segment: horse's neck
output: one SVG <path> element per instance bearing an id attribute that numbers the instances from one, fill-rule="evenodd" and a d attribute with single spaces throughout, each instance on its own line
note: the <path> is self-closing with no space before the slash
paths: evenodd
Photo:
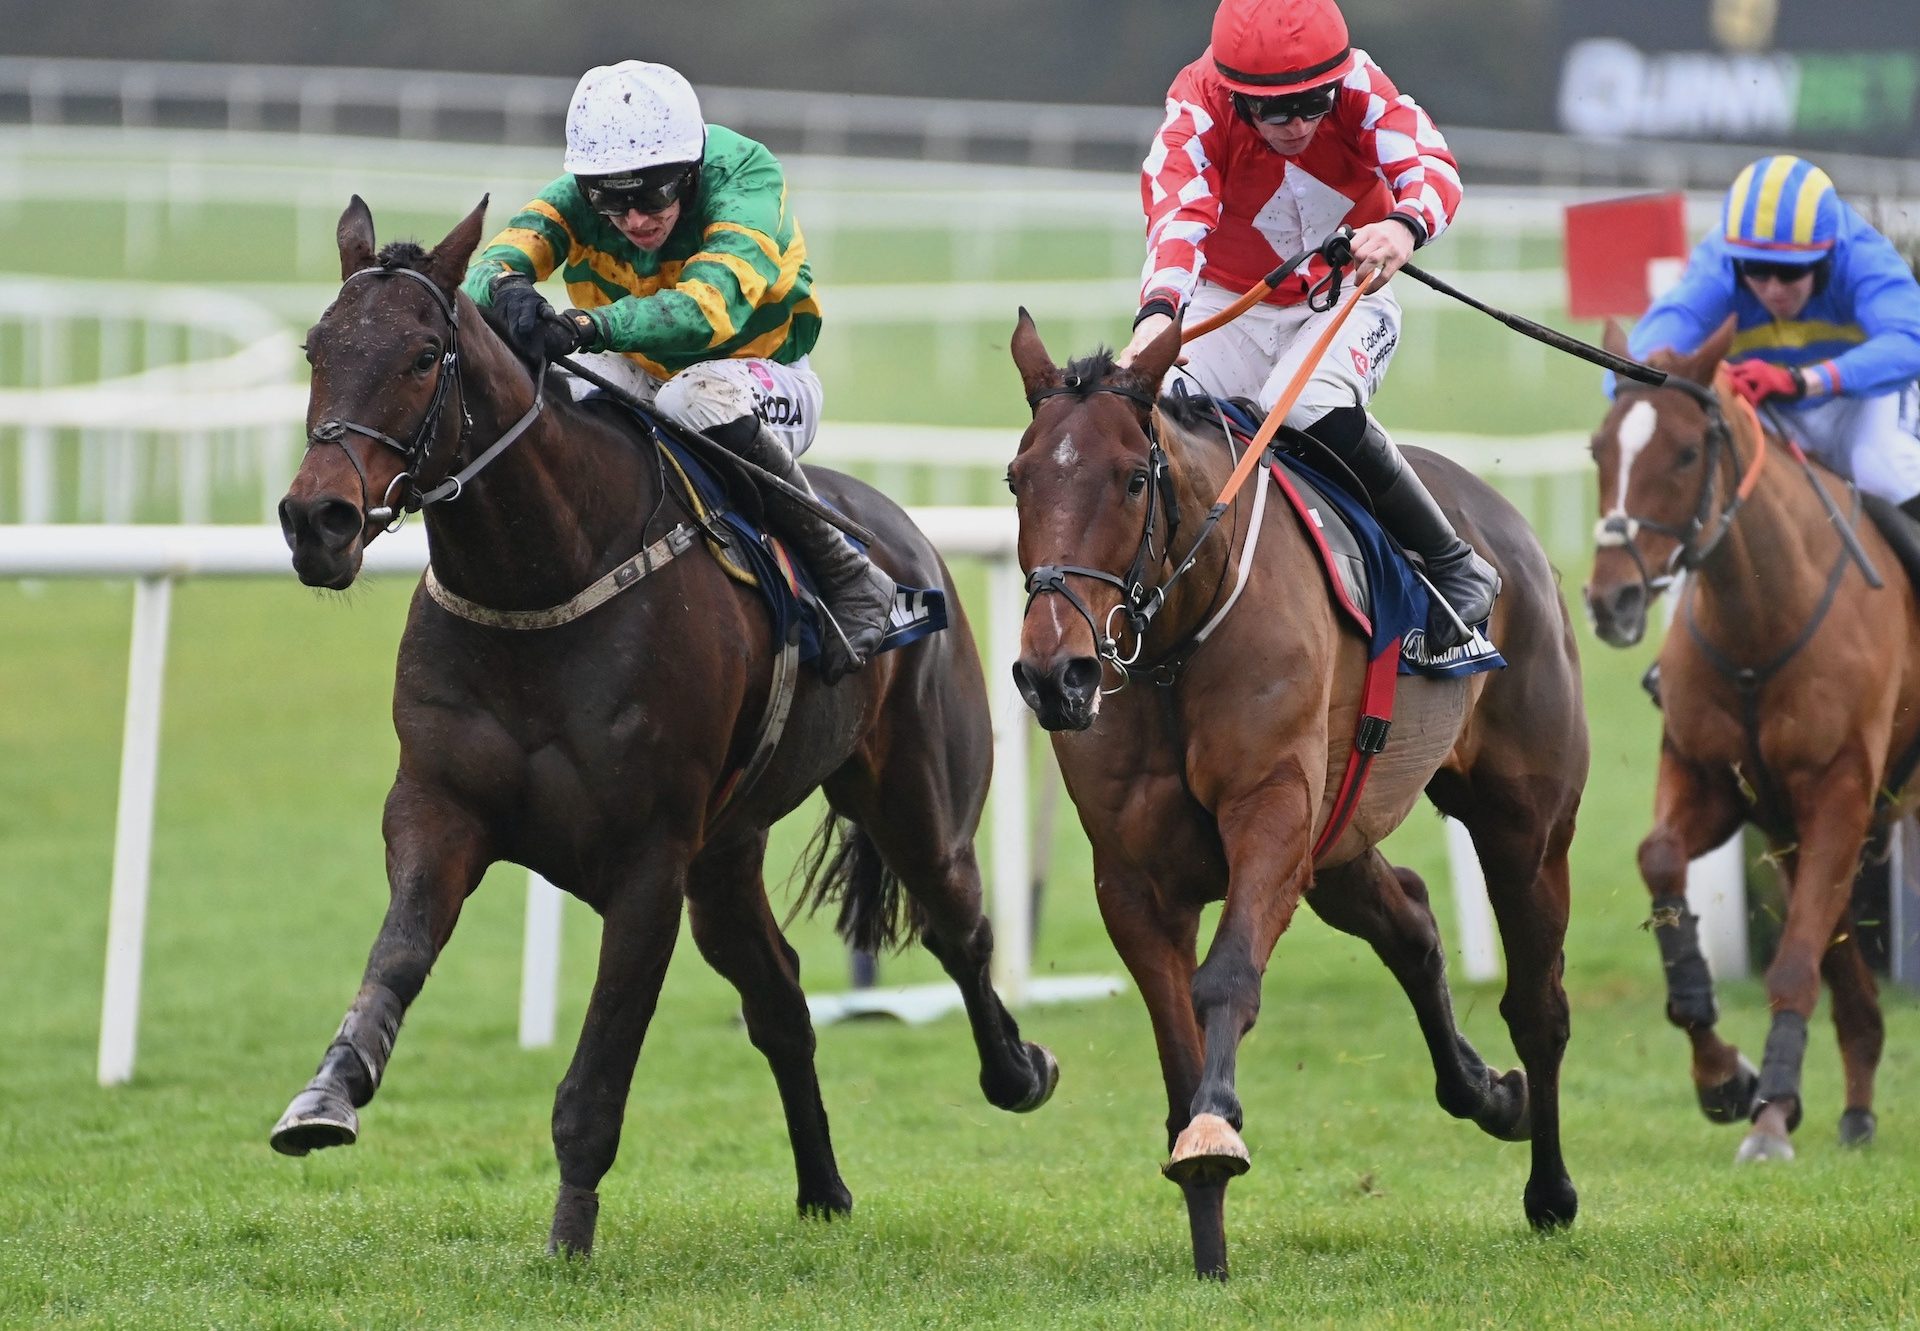
<path id="1" fill-rule="evenodd" d="M 1231 563 L 1248 534 L 1254 489 L 1265 480 L 1256 469 L 1214 531 L 1199 544 L 1193 565 L 1168 594 L 1162 633 L 1169 639 L 1161 643 L 1155 634 L 1148 648 L 1170 649 L 1172 642 L 1198 630 L 1231 592 Z M 1169 572 L 1184 559 L 1204 530 L 1207 516 L 1232 471 L 1233 460 L 1222 440 L 1163 424 L 1162 437 L 1173 465 L 1173 482 L 1181 516 L 1180 528 L 1167 543 Z"/>
<path id="2" fill-rule="evenodd" d="M 572 405 L 559 382 L 550 383 L 541 412 L 521 436 L 473 478 L 459 496 L 424 509 L 435 575 L 453 591 L 496 609 L 542 608 L 567 600 L 638 548 L 639 530 L 657 492 L 652 471 L 641 464 L 641 451 Z M 460 398 L 455 407 L 464 436 L 457 466 L 465 466 L 515 426 L 533 404 L 533 383 L 503 346 L 482 326 L 464 349 Z"/>
<path id="3" fill-rule="evenodd" d="M 1753 489 L 1720 542 L 1691 576 L 1700 584 L 1695 613 L 1703 628 L 1718 626 L 1737 631 L 1744 642 L 1756 645 L 1790 640 L 1800 632 L 1823 599 L 1841 546 L 1813 484 L 1828 485 L 1844 515 L 1848 502 L 1840 483 L 1816 470 L 1812 481 L 1777 438 L 1767 443 L 1770 455 Z"/>

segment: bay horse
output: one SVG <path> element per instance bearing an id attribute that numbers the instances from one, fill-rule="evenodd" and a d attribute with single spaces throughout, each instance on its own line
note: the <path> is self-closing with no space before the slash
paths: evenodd
<path id="1" fill-rule="evenodd" d="M 1576 652 L 1551 566 L 1519 514 L 1486 485 L 1446 460 L 1411 449 L 1408 455 L 1455 524 L 1499 569 L 1505 585 L 1491 628 L 1509 667 L 1452 681 L 1405 677 L 1391 735 L 1350 824 L 1315 858 L 1353 744 L 1367 645 L 1337 619 L 1316 553 L 1291 513 L 1274 504 L 1241 595 L 1203 644 L 1192 635 L 1227 602 L 1234 567 L 1251 534 L 1246 490 L 1235 497 L 1228 524 L 1199 545 L 1190 578 L 1167 583 L 1186 541 L 1176 514 L 1206 513 L 1233 466 L 1227 441 L 1157 394 L 1180 345 L 1177 324 L 1123 370 L 1103 351 L 1058 369 L 1023 310 L 1011 346 L 1033 416 L 1007 474 L 1019 513 L 1019 557 L 1030 583 L 1015 682 L 1045 728 L 1094 853 L 1094 888 L 1108 933 L 1148 1007 L 1168 1097 L 1166 1173 L 1184 1192 L 1197 1276 L 1226 1276 L 1225 1189 L 1249 1164 L 1235 1082 L 1237 1048 L 1256 1020 L 1268 960 L 1303 897 L 1329 925 L 1369 942 L 1407 994 L 1431 1052 L 1441 1107 L 1502 1140 L 1530 1140 L 1532 1155 L 1523 1211 L 1538 1229 L 1571 1224 L 1578 1201 L 1561 1154 L 1558 1074 L 1570 1024 L 1561 973 L 1569 897 L 1568 852 L 1589 759 Z M 1422 793 L 1470 829 L 1502 933 L 1509 980 L 1500 1006 L 1524 1068 L 1496 1075 L 1456 1029 L 1439 934 L 1420 876 L 1389 864 L 1375 846 L 1411 809 Z M 1117 613 L 1165 595 L 1134 658 L 1120 658 L 1103 628 Z M 1226 901 L 1203 965 L 1195 962 L 1201 909 Z M 1164 665 L 1102 688 L 1119 658 Z"/>
<path id="2" fill-rule="evenodd" d="M 1913 807 L 1910 779 L 1920 735 L 1920 617 L 1901 556 L 1860 509 L 1881 507 L 1830 473 L 1796 465 L 1790 446 L 1761 423 L 1718 373 L 1735 330 L 1731 319 L 1692 354 L 1657 353 L 1650 361 L 1669 375 L 1667 387 L 1653 388 L 1625 381 L 1593 439 L 1602 514 L 1586 601 L 1600 639 L 1622 648 L 1643 638 L 1650 605 L 1677 569 L 1686 573 L 1673 628 L 1658 657 L 1663 713 L 1653 826 L 1637 850 L 1666 979 L 1668 1020 L 1688 1035 L 1698 1105 L 1715 1123 L 1751 1122 L 1735 1157 L 1742 1161 L 1792 1157 L 1790 1135 L 1802 1119 L 1801 1073 L 1808 1026 L 1824 976 L 1846 1075 L 1840 1143 L 1860 1145 L 1874 1138 L 1873 1081 L 1885 1037 L 1875 984 L 1849 918 L 1850 892 L 1870 831 Z M 1713 984 L 1684 895 L 1687 863 L 1733 837 L 1747 821 L 1765 833 L 1788 889 L 1785 923 L 1765 980 L 1772 1020 L 1759 1070 L 1719 1035 Z M 1873 590 L 1840 535 L 1845 526 L 1887 585 Z M 1606 349 L 1626 356 L 1626 337 L 1609 324 Z"/>
<path id="3" fill-rule="evenodd" d="M 430 251 L 403 241 L 376 252 L 371 214 L 356 195 L 337 225 L 343 287 L 306 339 L 312 369 L 308 451 L 279 510 L 296 572 L 311 587 L 347 588 L 399 498 L 424 507 L 431 566 L 413 598 L 398 654 L 392 712 L 401 755 L 382 821 L 391 898 L 356 995 L 316 1074 L 275 1127 L 271 1144 L 289 1155 L 352 1142 L 388 1062 L 398 1027 L 488 865 L 501 859 L 530 867 L 589 904 L 603 919 L 598 970 L 575 1055 L 556 1093 L 551 1131 L 561 1177 L 548 1248 L 571 1255 L 590 1253 L 598 1214 L 597 1186 L 614 1161 L 635 1066 L 686 907 L 698 950 L 739 992 L 749 1039 L 768 1059 L 786 1116 L 803 1214 L 830 1216 L 852 1209 L 831 1147 L 796 954 L 776 924 L 762 879 L 769 825 L 820 787 L 831 806 L 814 848 L 805 900 L 839 899 L 843 933 L 867 948 L 901 932 L 917 932 L 960 988 L 975 1037 L 986 1099 L 1005 1110 L 1029 1111 L 1048 1099 L 1059 1075 L 1052 1054 L 1022 1037 L 988 981 L 992 942 L 973 845 L 990 773 L 991 735 L 983 673 L 949 576 L 936 550 L 898 507 L 857 480 L 809 467 L 821 495 L 876 533 L 873 557 L 904 583 L 945 589 L 953 628 L 890 652 L 832 688 L 802 670 L 786 727 L 765 762 L 754 762 L 778 647 L 763 608 L 676 526 L 662 456 L 624 409 L 546 391 L 458 289 L 481 233 L 485 200 Z M 597 587 L 631 589 L 567 620 L 550 611 Z"/>

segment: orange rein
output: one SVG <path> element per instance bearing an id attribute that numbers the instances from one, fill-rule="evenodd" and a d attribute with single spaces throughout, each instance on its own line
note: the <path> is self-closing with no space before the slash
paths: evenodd
<path id="1" fill-rule="evenodd" d="M 1759 420 L 1753 405 L 1743 396 L 1736 393 L 1733 396 L 1741 413 L 1753 427 L 1757 443 L 1754 456 L 1738 485 L 1736 492 L 1736 502 L 1743 502 L 1750 494 L 1756 485 L 1768 453 L 1767 431 Z M 1724 365 L 1715 373 L 1716 387 L 1720 386 L 1725 377 Z"/>
<path id="2" fill-rule="evenodd" d="M 1213 507 L 1214 513 L 1223 510 L 1234 498 L 1263 455 L 1285 416 L 1297 400 L 1333 339 L 1361 298 L 1372 288 L 1372 275 L 1366 280 L 1358 281 L 1335 316 L 1322 331 L 1285 390 L 1268 414 L 1221 491 Z M 1263 283 L 1242 296 L 1234 305 L 1203 322 L 1197 331 L 1208 331 L 1249 308 L 1270 288 Z M 1196 334 L 1183 333 L 1183 342 Z"/>

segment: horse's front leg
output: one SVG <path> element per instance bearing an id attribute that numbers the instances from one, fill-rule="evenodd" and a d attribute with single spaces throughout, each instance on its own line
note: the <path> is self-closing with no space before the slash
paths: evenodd
<path id="1" fill-rule="evenodd" d="M 1262 978 L 1274 946 L 1291 921 L 1311 877 L 1309 783 L 1296 764 L 1292 772 L 1278 771 L 1265 786 L 1219 811 L 1218 822 L 1229 868 L 1228 892 L 1216 933 L 1192 984 L 1192 1001 L 1205 1041 L 1201 1080 L 1191 1101 L 1191 1119 L 1175 1143 L 1165 1172 L 1177 1182 L 1196 1177 L 1232 1177 L 1248 1169 L 1248 1152 L 1238 1132 L 1244 1120 L 1235 1089 L 1237 1047 L 1258 1018 Z"/>
<path id="2" fill-rule="evenodd" d="M 636 1062 L 655 1007 L 677 936 L 689 858 L 686 850 L 658 839 L 644 865 L 627 875 L 606 901 L 596 979 L 574 1057 L 556 1095 L 551 1128 L 561 1179 L 548 1245 L 549 1252 L 584 1257 L 591 1253 L 598 1213 L 597 1185 L 614 1162 Z"/>
<path id="3" fill-rule="evenodd" d="M 1822 963 L 1845 914 L 1870 818 L 1873 777 L 1865 771 L 1849 771 L 1839 765 L 1798 778 L 1789 792 L 1801 841 L 1796 849 L 1781 940 L 1765 976 L 1772 1020 L 1760 1071 L 1752 1124 L 1737 1153 L 1737 1161 L 1793 1158 L 1789 1137 L 1802 1118 L 1800 1084 L 1808 1021 L 1818 999 Z"/>
<path id="4" fill-rule="evenodd" d="M 1638 848 L 1638 867 L 1652 899 L 1651 921 L 1666 980 L 1668 1020 L 1686 1034 L 1692 1046 L 1692 1077 L 1701 1111 L 1713 1122 L 1732 1123 L 1748 1117 L 1758 1079 L 1754 1067 L 1716 1033 L 1718 1014 L 1711 973 L 1699 942 L 1697 917 L 1690 911 L 1685 894 L 1688 864 L 1738 833 L 1743 817 L 1731 779 L 1710 776 L 1678 756 L 1664 734 L 1657 778 L 1654 825 Z"/>
<path id="5" fill-rule="evenodd" d="M 478 884 L 491 858 L 480 823 L 452 802 L 403 778 L 390 793 L 383 822 L 390 893 L 389 906 L 369 956 L 360 988 L 312 1080 L 294 1099 L 271 1131 L 270 1143 L 279 1152 L 300 1157 L 315 1149 L 354 1143 L 359 1129 L 357 1110 L 371 1100 L 391 1055 L 399 1024 L 456 925 L 462 903 Z"/>
<path id="6" fill-rule="evenodd" d="M 1200 909 L 1189 905 L 1167 906 L 1144 877 L 1096 861 L 1095 892 L 1108 933 L 1147 1005 L 1168 1099 L 1166 1138 L 1169 1151 L 1191 1119 L 1191 1104 L 1199 1084 L 1203 1042 L 1191 999 Z M 1233 1170 L 1207 1171 L 1195 1168 L 1169 1174 L 1180 1186 L 1188 1209 L 1196 1276 L 1225 1278 L 1227 1269 L 1223 1198 Z"/>

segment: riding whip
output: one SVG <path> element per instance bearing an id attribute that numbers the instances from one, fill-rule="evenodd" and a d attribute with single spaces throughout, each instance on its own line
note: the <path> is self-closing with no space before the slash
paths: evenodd
<path id="1" fill-rule="evenodd" d="M 869 546 L 876 544 L 876 536 L 863 525 L 825 505 L 818 498 L 735 453 L 698 431 L 654 414 L 651 405 L 623 387 L 568 357 L 558 357 L 553 363 L 605 392 L 625 405 L 643 411 L 649 420 L 667 431 L 674 439 L 741 471 L 757 484 L 780 494 L 798 504 L 846 534 Z"/>

